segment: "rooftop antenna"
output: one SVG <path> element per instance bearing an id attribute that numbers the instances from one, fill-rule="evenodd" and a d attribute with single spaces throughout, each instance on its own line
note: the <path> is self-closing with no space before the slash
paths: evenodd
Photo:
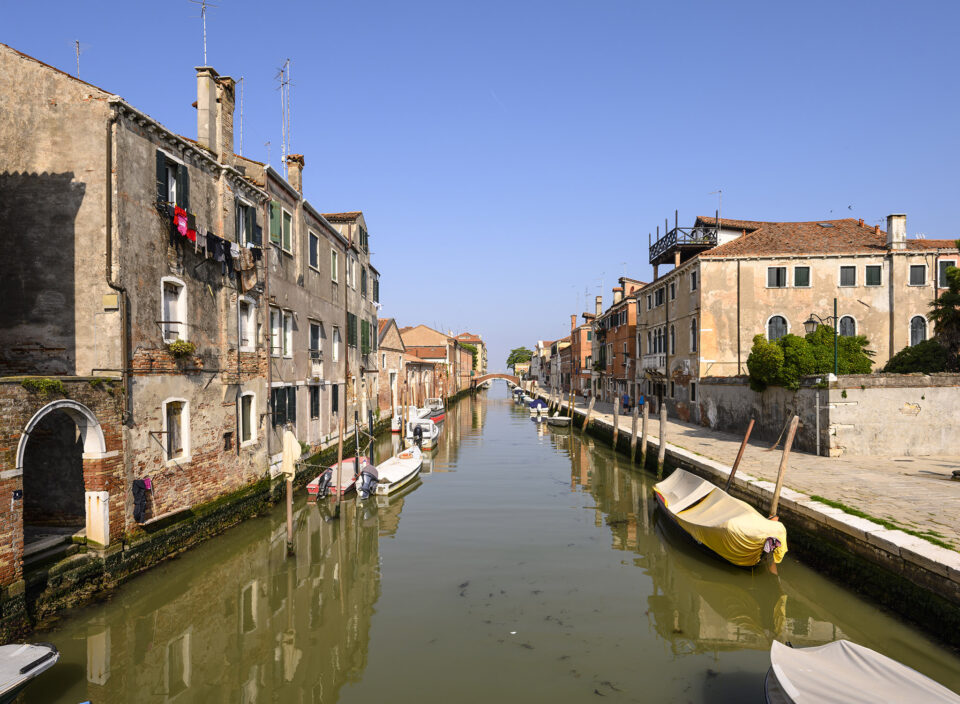
<path id="1" fill-rule="evenodd" d="M 238 154 L 242 155 L 243 151 L 243 90 L 244 78 L 242 75 L 238 82 L 240 90 L 240 112 L 239 135 L 239 149 Z"/>
<path id="2" fill-rule="evenodd" d="M 207 7 L 218 7 L 218 5 L 212 3 L 207 0 L 189 0 L 192 4 L 197 4 L 201 6 L 201 12 L 200 16 L 202 23 L 203 56 L 203 65 L 207 67 L 207 49 L 206 26 Z"/>
<path id="3" fill-rule="evenodd" d="M 279 83 L 278 87 L 280 91 L 282 115 L 282 132 L 281 159 L 284 176 L 287 177 L 287 170 L 286 157 L 290 150 L 290 135 L 289 131 L 290 125 L 290 103 L 289 94 L 291 82 L 290 81 L 290 67 L 291 61 L 288 57 L 279 69 L 276 77 Z"/>
<path id="4" fill-rule="evenodd" d="M 717 190 L 708 194 L 713 195 L 718 195 L 717 224 L 718 231 L 720 229 L 722 214 L 722 189 Z"/>
<path id="5" fill-rule="evenodd" d="M 90 45 L 82 43 L 78 40 L 73 40 L 71 44 L 74 50 L 76 61 L 76 74 L 77 78 L 80 78 L 80 57 L 83 52 Z"/>

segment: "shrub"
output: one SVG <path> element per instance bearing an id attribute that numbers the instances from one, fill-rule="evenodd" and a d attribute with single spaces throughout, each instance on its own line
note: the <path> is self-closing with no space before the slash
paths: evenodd
<path id="1" fill-rule="evenodd" d="M 779 345 L 767 341 L 763 335 L 756 335 L 753 340 L 753 347 L 747 360 L 751 390 L 762 391 L 769 385 L 776 385 L 781 375 L 784 362 L 784 354 Z"/>
<path id="2" fill-rule="evenodd" d="M 58 393 L 62 395 L 66 394 L 65 388 L 60 380 L 56 379 L 37 377 L 29 377 L 22 380 L 21 386 L 29 391 L 45 396 L 51 393 Z"/>
<path id="3" fill-rule="evenodd" d="M 799 389 L 801 377 L 809 375 L 831 373 L 834 369 L 834 328 L 821 324 L 816 331 L 803 338 L 790 334 L 770 343 L 763 335 L 756 335 L 747 363 L 751 388 L 756 391 L 762 391 L 768 386 L 778 386 L 793 390 Z M 855 374 L 870 373 L 873 362 L 870 358 L 873 353 L 867 350 L 868 340 L 862 336 L 837 338 L 837 369 L 840 374 Z"/>
<path id="4" fill-rule="evenodd" d="M 883 371 L 889 373 L 922 373 L 927 374 L 947 371 L 950 360 L 950 354 L 936 339 L 930 339 L 913 346 L 908 346 L 901 350 L 888 361 Z"/>
<path id="5" fill-rule="evenodd" d="M 196 351 L 196 347 L 193 343 L 183 340 L 178 339 L 168 344 L 167 347 L 168 351 L 176 358 L 185 358 L 193 355 Z"/>

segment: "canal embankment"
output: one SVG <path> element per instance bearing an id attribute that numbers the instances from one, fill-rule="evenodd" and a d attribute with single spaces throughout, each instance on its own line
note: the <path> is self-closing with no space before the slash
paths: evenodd
<path id="1" fill-rule="evenodd" d="M 20 637 L 65 609 L 83 605 L 105 597 L 129 579 L 208 540 L 249 519 L 263 514 L 284 498 L 285 483 L 282 475 L 274 475 L 265 468 L 265 477 L 237 491 L 225 494 L 212 501 L 190 507 L 145 523 L 123 537 L 122 541 L 100 551 L 81 543 L 71 545 L 63 555 L 30 566 L 25 572 L 24 579 L 14 588 L 7 589 L 0 600 L 0 643 Z M 337 461 L 337 441 L 330 441 L 318 452 L 298 463 L 293 487 L 299 490 L 316 476 L 318 467 L 327 466 Z M 385 416 L 374 423 L 374 437 L 390 433 L 390 416 Z M 344 440 L 345 455 L 352 455 L 356 438 L 352 428 Z M 362 432 L 360 446 L 367 445 Z"/>
<path id="2" fill-rule="evenodd" d="M 936 467 L 948 458 L 857 458 L 857 466 L 840 458 L 825 458 L 793 453 L 777 511 L 788 528 L 790 549 L 808 564 L 930 631 L 954 647 L 960 647 L 960 552 L 946 547 L 957 539 L 956 524 L 943 525 L 960 513 L 960 484 L 947 479 L 935 484 L 937 473 L 923 467 Z M 722 486 L 726 484 L 739 444 L 738 438 L 672 420 L 666 426 L 665 459 L 668 470 L 679 466 Z M 764 512 L 771 507 L 780 452 L 751 443 L 729 491 Z M 640 457 L 641 440 L 632 443 L 632 415 L 618 415 L 616 450 L 630 456 L 632 444 L 637 447 L 634 460 L 655 473 L 660 445 L 660 423 L 652 417 L 647 420 L 647 455 Z M 615 427 L 612 408 L 595 403 L 585 431 L 612 444 Z M 574 402 L 574 430 L 580 432 L 590 406 L 582 398 Z M 569 413 L 569 400 L 562 400 L 560 413 Z M 548 395 L 539 392 L 539 397 L 549 401 Z M 907 531 L 895 526 L 902 521 Z"/>

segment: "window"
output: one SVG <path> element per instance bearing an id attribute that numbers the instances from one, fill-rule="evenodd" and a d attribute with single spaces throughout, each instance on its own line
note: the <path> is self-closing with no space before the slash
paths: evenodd
<path id="1" fill-rule="evenodd" d="M 789 333 L 787 321 L 783 316 L 775 315 L 770 318 L 767 325 L 768 329 L 768 340 L 773 341 L 779 339 Z"/>
<path id="2" fill-rule="evenodd" d="M 386 367 L 386 354 L 382 352 L 381 357 L 381 368 L 385 369 Z"/>
<path id="3" fill-rule="evenodd" d="M 240 434 L 241 444 L 254 442 L 256 438 L 255 396 L 254 392 L 246 392 L 241 395 L 240 402 Z"/>
<path id="4" fill-rule="evenodd" d="M 868 286 L 881 286 L 881 279 L 882 267 L 879 265 L 867 265 L 865 268 L 865 284 Z"/>
<path id="5" fill-rule="evenodd" d="M 235 228 L 236 242 L 241 245 L 251 244 L 257 246 L 261 246 L 261 233 L 256 224 L 255 209 L 248 203 L 236 197 L 235 202 Z"/>
<path id="6" fill-rule="evenodd" d="M 340 351 L 340 346 L 342 341 L 339 327 L 333 327 L 333 347 L 332 351 L 333 361 L 335 363 L 339 361 Z"/>
<path id="7" fill-rule="evenodd" d="M 331 249 L 331 280 L 335 283 L 339 282 L 338 273 L 338 261 L 339 259 L 338 254 L 335 250 Z"/>
<path id="8" fill-rule="evenodd" d="M 284 310 L 282 318 L 283 331 L 282 346 L 282 353 L 284 357 L 292 357 L 293 353 L 293 317 L 292 313 Z"/>
<path id="9" fill-rule="evenodd" d="M 310 328 L 309 351 L 311 360 L 317 361 L 321 361 L 322 357 L 322 324 L 310 322 Z"/>
<path id="10" fill-rule="evenodd" d="M 840 286 L 848 287 L 851 286 L 856 286 L 856 266 L 840 266 Z"/>
<path id="11" fill-rule="evenodd" d="M 586 336 L 587 341 L 592 341 L 593 337 L 592 332 L 592 330 L 588 330 L 586 334 L 587 338 Z"/>
<path id="12" fill-rule="evenodd" d="M 357 316 L 351 313 L 347 313 L 347 322 L 348 326 L 347 335 L 348 336 L 347 343 L 348 347 L 357 347 L 358 341 Z"/>
<path id="13" fill-rule="evenodd" d="M 279 309 L 271 308 L 270 313 L 271 335 L 271 354 L 275 356 L 279 356 L 282 350 L 281 333 L 282 317 Z"/>
<path id="14" fill-rule="evenodd" d="M 309 266 L 315 270 L 319 270 L 319 245 L 320 243 L 319 238 L 314 232 L 309 232 Z"/>
<path id="15" fill-rule="evenodd" d="M 360 320 L 360 329 L 361 337 L 360 341 L 361 353 L 365 356 L 369 354 L 371 350 L 370 335 L 370 325 L 368 320 Z"/>
<path id="16" fill-rule="evenodd" d="M 184 461 L 189 459 L 189 412 L 188 405 L 185 399 L 169 399 L 164 402 L 163 429 L 165 440 L 165 460 L 169 462 L 177 460 Z"/>
<path id="17" fill-rule="evenodd" d="M 186 311 L 186 288 L 181 280 L 166 277 L 161 280 L 162 287 L 161 326 L 164 342 L 170 342 L 180 339 L 187 340 Z"/>
<path id="18" fill-rule="evenodd" d="M 270 201 L 270 220 L 269 224 L 270 230 L 270 241 L 275 244 L 280 245 L 281 241 L 281 212 L 282 214 L 281 204 L 277 201 Z"/>
<path id="19" fill-rule="evenodd" d="M 238 321 L 239 343 L 240 351 L 253 351 L 256 346 L 256 326 L 255 303 L 246 297 L 241 297 L 238 301 Z"/>
<path id="20" fill-rule="evenodd" d="M 648 294 L 646 296 L 647 310 L 651 310 L 652 308 L 652 295 Z"/>
<path id="21" fill-rule="evenodd" d="M 189 210 L 189 181 L 188 170 L 185 165 L 161 151 L 156 150 L 156 176 L 157 198 L 158 204 L 179 206 L 185 210 Z"/>
<path id="22" fill-rule="evenodd" d="M 357 288 L 356 277 L 356 264 L 355 260 L 352 256 L 348 255 L 346 261 L 347 262 L 346 281 L 347 285 L 355 289 Z"/>
<path id="23" fill-rule="evenodd" d="M 786 267 L 767 267 L 767 288 L 781 288 L 787 286 Z"/>
<path id="24" fill-rule="evenodd" d="M 676 298 L 676 283 L 671 281 L 670 286 L 670 300 L 675 300 Z"/>
<path id="25" fill-rule="evenodd" d="M 794 287 L 810 287 L 810 266 L 796 266 L 794 269 Z"/>
<path id="26" fill-rule="evenodd" d="M 282 218 L 282 249 L 288 253 L 292 253 L 292 215 L 287 211 L 283 209 Z"/>
<path id="27" fill-rule="evenodd" d="M 698 271 L 690 271 L 690 290 L 693 291 L 697 290 L 698 286 Z"/>
<path id="28" fill-rule="evenodd" d="M 275 387 L 271 390 L 271 401 L 274 427 L 280 427 L 289 422 L 296 425 L 296 386 L 291 385 Z"/>
<path id="29" fill-rule="evenodd" d="M 625 340 L 622 344 L 622 352 L 624 356 L 625 358 L 628 352 L 627 346 L 627 342 Z"/>
<path id="30" fill-rule="evenodd" d="M 690 382 L 690 403 L 697 403 L 697 382 Z"/>
<path id="31" fill-rule="evenodd" d="M 697 337 L 698 339 L 697 330 L 697 318 L 692 318 L 690 325 L 690 348 L 691 352 L 697 352 Z"/>
<path id="32" fill-rule="evenodd" d="M 339 384 L 333 384 L 331 387 L 331 414 L 338 414 L 339 410 Z"/>
<path id="33" fill-rule="evenodd" d="M 654 303 L 657 307 L 664 304 L 664 300 L 665 290 L 664 288 L 660 288 L 655 291 L 655 299 Z"/>
<path id="34" fill-rule="evenodd" d="M 380 299 L 379 286 L 379 278 L 376 274 L 373 277 L 373 301 L 378 304 Z"/>
<path id="35" fill-rule="evenodd" d="M 320 390 L 318 385 L 312 385 L 309 387 L 310 413 L 310 419 L 319 419 L 320 413 Z"/>
<path id="36" fill-rule="evenodd" d="M 675 398 L 675 382 L 671 381 L 669 386 L 670 390 L 670 396 L 671 398 Z"/>
<path id="37" fill-rule="evenodd" d="M 367 295 L 367 278 L 368 280 L 367 271 L 365 268 L 361 268 L 361 294 L 364 299 Z"/>
<path id="38" fill-rule="evenodd" d="M 852 337 L 856 335 L 856 322 L 852 316 L 844 316 L 840 318 L 838 329 L 839 336 Z"/>
<path id="39" fill-rule="evenodd" d="M 606 345 L 606 354 L 607 358 L 606 362 L 606 366 L 612 366 L 614 362 L 614 357 L 613 346 L 611 342 Z"/>
<path id="40" fill-rule="evenodd" d="M 949 288 L 949 282 L 946 275 L 949 268 L 956 266 L 956 260 L 940 260 L 938 263 L 938 286 L 941 288 Z"/>
<path id="41" fill-rule="evenodd" d="M 911 265 L 909 271 L 909 285 L 914 286 L 923 286 L 926 282 L 926 265 Z"/>
<path id="42" fill-rule="evenodd" d="M 913 346 L 918 344 L 926 340 L 927 326 L 927 320 L 922 316 L 914 316 L 910 322 L 910 345 Z"/>
<path id="43" fill-rule="evenodd" d="M 653 336 L 652 331 L 648 330 L 646 335 L 647 339 L 646 348 L 648 354 L 653 353 Z"/>
<path id="44" fill-rule="evenodd" d="M 670 329 L 670 354 L 672 355 L 676 354 L 676 341 L 675 326 L 671 324 Z"/>

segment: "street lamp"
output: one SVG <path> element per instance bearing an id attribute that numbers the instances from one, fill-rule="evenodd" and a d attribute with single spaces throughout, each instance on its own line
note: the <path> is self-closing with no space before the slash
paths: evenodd
<path id="1" fill-rule="evenodd" d="M 830 316 L 824 317 L 811 313 L 809 318 L 803 323 L 805 330 L 809 335 L 815 332 L 819 324 L 832 323 L 834 331 L 834 377 L 838 376 L 838 326 L 837 303 L 837 298 L 834 298 L 834 315 Z"/>

